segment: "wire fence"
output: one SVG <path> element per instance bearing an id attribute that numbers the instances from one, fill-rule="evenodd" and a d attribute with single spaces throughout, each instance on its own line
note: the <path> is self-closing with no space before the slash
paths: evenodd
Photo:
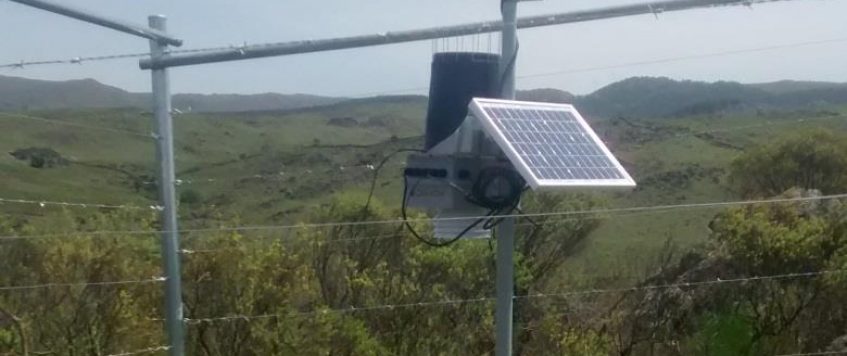
<path id="1" fill-rule="evenodd" d="M 613 215 L 627 213 L 661 212 L 684 209 L 701 209 L 745 206 L 841 200 L 847 198 L 847 193 L 815 196 L 744 200 L 692 203 L 610 208 L 599 208 L 530 213 L 521 213 L 439 218 L 420 218 L 377 220 L 347 221 L 274 225 L 252 225 L 210 228 L 180 229 L 179 233 L 264 231 L 287 230 L 318 228 L 381 225 L 401 224 L 405 221 L 412 223 L 423 223 L 441 221 L 469 221 L 480 219 L 555 217 L 576 217 L 596 215 Z M 111 231 L 72 232 L 38 235 L 16 235 L 0 236 L 0 241 L 38 238 L 57 237 L 81 233 L 93 236 L 112 235 L 131 235 L 163 233 L 168 231 L 162 230 L 116 230 Z M 80 203 L 60 203 L 83 207 L 89 205 Z"/>
<path id="2" fill-rule="evenodd" d="M 624 288 L 577 290 L 562 292 L 538 293 L 514 296 L 512 300 L 551 298 L 566 298 L 578 296 L 605 294 L 615 294 L 669 289 L 676 288 L 686 288 L 707 287 L 719 285 L 772 280 L 783 280 L 819 277 L 825 275 L 847 273 L 846 269 L 809 272 L 789 273 L 755 277 L 722 279 L 654 285 L 639 286 Z M 319 314 L 336 313 L 342 314 L 414 308 L 440 307 L 491 302 L 495 301 L 495 297 L 481 297 L 477 298 L 442 300 L 410 303 L 373 305 L 369 306 L 352 306 L 340 309 L 323 309 L 305 312 L 294 312 L 274 314 L 248 315 L 231 315 L 215 317 L 184 319 L 187 324 L 193 324 L 271 319 L 299 316 L 307 316 Z"/>
<path id="3" fill-rule="evenodd" d="M 40 207 L 46 207 L 50 206 L 59 207 L 87 208 L 106 209 L 120 209 L 143 210 L 155 210 L 157 211 L 162 209 L 160 206 L 152 205 L 145 207 L 135 205 L 127 204 L 90 203 L 86 202 L 62 202 L 58 201 L 36 200 L 9 198 L 0 198 L 0 203 L 15 204 L 36 205 Z"/>
<path id="4" fill-rule="evenodd" d="M 158 346 L 156 347 L 152 347 L 133 351 L 129 351 L 111 354 L 106 356 L 128 356 L 148 354 L 164 352 L 169 350 L 172 348 L 169 346 Z"/>
<path id="5" fill-rule="evenodd" d="M 847 37 L 804 41 L 741 49 L 704 53 L 682 56 L 669 57 L 607 65 L 568 69 L 556 70 L 545 72 L 527 74 L 516 76 L 517 79 L 527 79 L 585 73 L 616 69 L 696 60 L 753 53 L 765 52 L 841 43 L 847 42 Z M 29 66 L 64 64 L 79 64 L 83 62 L 92 62 L 110 60 L 139 58 L 148 57 L 149 53 L 127 53 L 129 54 L 108 55 L 84 57 L 75 57 L 68 59 L 37 61 L 22 61 L 0 65 L 0 69 L 5 68 L 22 69 Z M 427 85 L 379 91 L 373 91 L 350 95 L 343 95 L 349 97 L 360 97 L 424 91 L 428 89 Z M 228 46 L 226 47 L 215 47 L 194 49 L 174 50 L 170 53 L 191 53 L 210 52 L 236 48 L 240 46 Z"/>
<path id="6" fill-rule="evenodd" d="M 166 281 L 166 277 L 156 277 L 156 278 L 133 280 L 112 281 L 92 282 L 74 282 L 70 283 L 62 282 L 15 286 L 0 286 L 0 291 L 23 291 L 39 289 L 56 288 L 88 287 L 103 287 L 125 285 L 145 284 L 160 283 Z"/>

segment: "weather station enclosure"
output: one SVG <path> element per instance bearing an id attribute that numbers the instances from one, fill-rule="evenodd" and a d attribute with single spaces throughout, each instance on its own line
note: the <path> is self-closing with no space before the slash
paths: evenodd
<path id="1" fill-rule="evenodd" d="M 408 156 L 404 177 L 403 207 L 424 209 L 433 215 L 433 234 L 435 238 L 451 241 L 462 238 L 489 238 L 495 223 L 488 223 L 494 215 L 507 215 L 518 209 L 521 195 L 527 188 L 544 191 L 586 188 L 632 188 L 637 184 L 573 105 L 498 99 L 502 79 L 497 68 L 502 59 L 498 54 L 469 52 L 443 52 L 434 54 L 433 58 L 424 152 Z"/>

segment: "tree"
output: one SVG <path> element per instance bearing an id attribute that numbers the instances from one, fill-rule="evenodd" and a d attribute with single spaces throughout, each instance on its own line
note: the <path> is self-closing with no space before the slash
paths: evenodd
<path id="1" fill-rule="evenodd" d="M 27 349 L 34 353 L 51 352 L 55 354 L 80 355 L 117 353 L 130 349 L 141 349 L 158 344 L 161 335 L 159 322 L 151 321 L 160 305 L 160 285 L 149 280 L 160 275 L 156 240 L 143 235 L 118 234 L 98 235 L 88 231 L 140 229 L 151 228 L 152 214 L 145 212 L 117 212 L 105 214 L 75 215 L 65 212 L 39 224 L 27 224 L 18 228 L 18 232 L 25 234 L 46 234 L 46 237 L 8 241 L 0 246 L 0 258 L 4 265 L 4 272 L 0 276 L 0 286 L 43 285 L 39 288 L 8 290 L 0 294 L 1 314 L 13 322 L 16 345 L 5 345 L 0 341 L 0 353 Z M 96 282 L 146 280 L 151 282 L 108 285 L 97 285 Z M 0 339 L 5 329 L 0 325 Z"/>
<path id="2" fill-rule="evenodd" d="M 768 197 L 780 194 L 791 188 L 817 189 L 826 194 L 841 193 L 847 191 L 847 135 L 835 133 L 819 129 L 805 131 L 776 140 L 772 143 L 751 150 L 735 160 L 731 166 L 730 179 L 744 197 Z"/>
<path id="3" fill-rule="evenodd" d="M 655 354 L 662 355 L 765 355 L 820 351 L 843 333 L 847 325 L 847 310 L 843 302 L 847 289 L 844 282 L 844 273 L 823 273 L 845 268 L 847 246 L 847 210 L 841 203 L 801 202 L 797 203 L 769 204 L 729 209 L 717 215 L 710 225 L 712 242 L 703 253 L 691 253 L 683 257 L 676 268 L 669 268 L 643 282 L 645 286 L 664 285 L 668 288 L 648 288 L 627 293 L 611 314 L 612 327 L 619 335 L 621 355 Z M 789 199 L 811 193 L 794 190 L 783 195 Z M 722 280 L 735 280 L 731 283 L 710 283 Z"/>
<path id="4" fill-rule="evenodd" d="M 840 201 L 820 202 L 811 201 L 747 207 L 729 210 L 717 216 L 711 224 L 716 255 L 721 257 L 737 276 L 745 277 L 791 275 L 801 275 L 801 277 L 759 281 L 755 286 L 740 286 L 733 295 L 747 303 L 747 308 L 742 310 L 751 327 L 751 342 L 760 346 L 770 344 L 773 352 L 794 350 L 819 351 L 817 348 L 842 335 L 847 327 L 847 310 L 840 299 L 847 290 L 843 282 L 843 273 L 802 276 L 802 274 L 843 269 L 847 247 L 847 209 Z M 817 193 L 792 189 L 783 195 L 789 199 Z"/>

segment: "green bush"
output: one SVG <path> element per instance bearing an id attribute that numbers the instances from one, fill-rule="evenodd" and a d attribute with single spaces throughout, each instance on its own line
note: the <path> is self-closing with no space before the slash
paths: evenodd
<path id="1" fill-rule="evenodd" d="M 750 197 L 768 197 L 780 194 L 791 188 L 817 189 L 826 194 L 835 194 L 847 192 L 847 135 L 819 129 L 804 131 L 775 141 L 770 144 L 751 150 L 735 160 L 731 166 L 730 179 L 743 196 Z"/>

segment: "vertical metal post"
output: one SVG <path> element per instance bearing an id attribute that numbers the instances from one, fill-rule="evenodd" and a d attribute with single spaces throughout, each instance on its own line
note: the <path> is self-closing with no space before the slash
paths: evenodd
<path id="1" fill-rule="evenodd" d="M 498 225 L 497 230 L 496 283 L 496 304 L 495 321 L 496 335 L 495 356 L 512 356 L 513 331 L 514 263 L 513 259 L 515 231 L 515 218 L 510 217 L 505 219 Z"/>
<path id="2" fill-rule="evenodd" d="M 495 356 L 511 356 L 513 351 L 513 313 L 514 291 L 514 267 L 515 217 L 508 217 L 501 222 L 497 229 L 496 284 L 496 300 L 495 323 L 496 335 Z M 517 60 L 517 0 L 501 0 L 501 8 L 504 26 L 502 33 L 502 48 L 500 68 L 502 83 L 501 96 L 505 99 L 515 99 L 515 68 Z"/>
<path id="3" fill-rule="evenodd" d="M 517 4 L 518 0 L 501 0 L 501 8 L 503 20 L 502 41 L 502 48 L 500 70 L 502 79 L 501 88 L 502 86 L 501 95 L 503 99 L 515 99 L 515 68 L 517 64 L 517 52 L 518 48 L 517 35 Z"/>
<path id="4" fill-rule="evenodd" d="M 169 355 L 174 356 L 184 356 L 184 329 L 181 290 L 181 273 L 179 251 L 179 239 L 177 217 L 173 131 L 171 111 L 171 98 L 167 68 L 152 69 L 152 87 L 153 109 L 156 124 L 157 158 L 159 165 L 159 184 L 162 227 L 163 233 L 161 242 L 163 265 L 166 279 L 165 288 L 166 327 L 168 335 Z M 160 58 L 166 55 L 167 44 L 154 40 L 150 40 L 151 58 Z M 157 30 L 166 31 L 166 18 L 160 14 L 148 17 L 150 27 Z"/>

